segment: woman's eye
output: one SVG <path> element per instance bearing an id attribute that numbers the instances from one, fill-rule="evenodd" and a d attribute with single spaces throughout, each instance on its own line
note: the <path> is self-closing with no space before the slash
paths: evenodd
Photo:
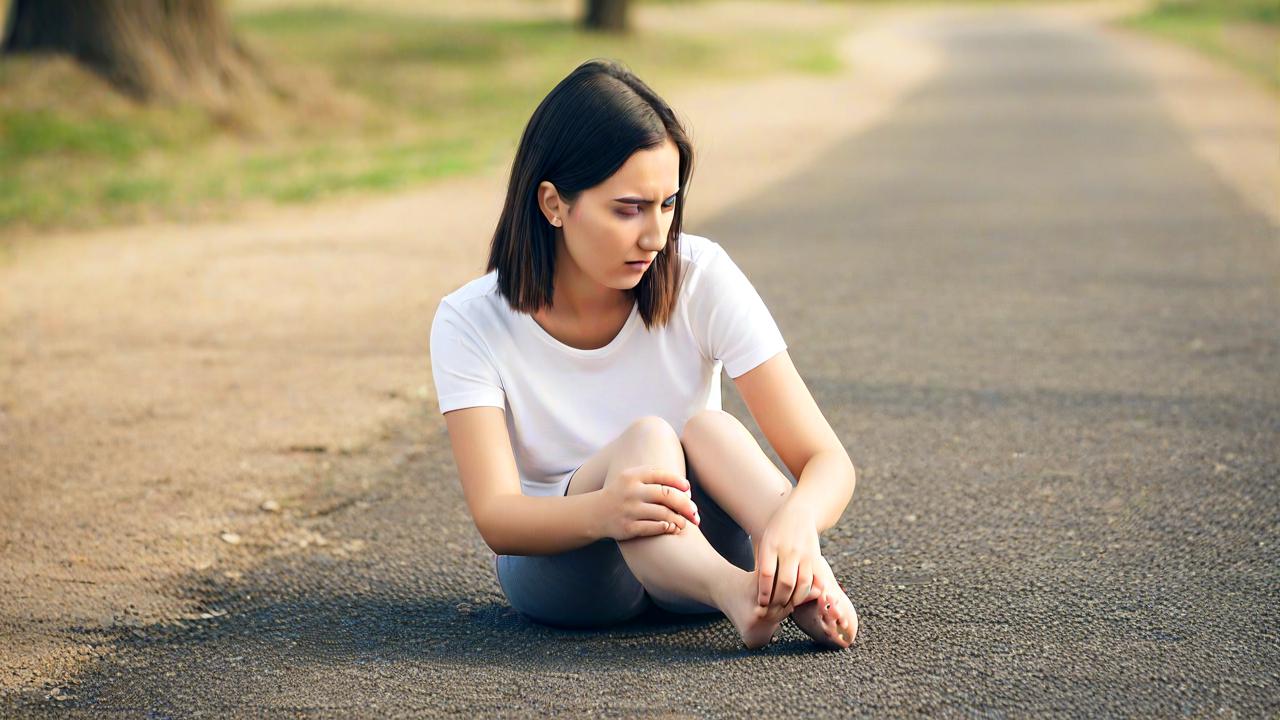
<path id="1" fill-rule="evenodd" d="M 634 212 L 618 212 L 617 215 L 624 217 L 634 217 L 642 214 L 638 211 Z M 661 206 L 664 210 L 672 210 L 677 202 L 673 199 L 670 203 L 665 203 Z"/>

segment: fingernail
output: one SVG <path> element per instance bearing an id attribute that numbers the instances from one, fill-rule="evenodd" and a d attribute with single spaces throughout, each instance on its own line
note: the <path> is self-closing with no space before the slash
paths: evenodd
<path id="1" fill-rule="evenodd" d="M 700 526 L 700 514 L 695 511 L 695 515 L 694 517 L 695 523 L 699 524 Z"/>

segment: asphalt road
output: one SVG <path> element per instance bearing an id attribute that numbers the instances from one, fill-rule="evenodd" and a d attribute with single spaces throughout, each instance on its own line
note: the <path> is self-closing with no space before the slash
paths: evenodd
<path id="1" fill-rule="evenodd" d="M 822 544 L 861 613 L 862 629 L 851 651 L 820 652 L 790 624 L 765 651 L 745 652 L 729 622 L 654 614 L 605 632 L 560 631 L 529 624 L 509 610 L 492 575 L 491 555 L 471 525 L 433 405 L 411 426 L 395 429 L 376 458 L 333 460 L 368 479 L 368 491 L 310 522 L 334 547 L 358 538 L 365 549 L 341 559 L 326 551 L 268 560 L 235 582 L 214 571 L 195 574 L 173 592 L 202 599 L 212 618 L 128 630 L 114 640 L 119 648 L 53 699 L 31 695 L 5 699 L 4 714 L 252 715 L 576 714 L 747 717 L 835 714 L 1274 716 L 1280 711 L 1277 533 L 1280 463 L 1280 251 L 1276 230 L 1222 185 L 1163 114 L 1151 89 L 1102 38 L 1009 12 L 930 26 L 946 69 L 906 100 L 888 122 L 835 147 L 821 163 L 736 206 L 697 232 L 722 242 L 761 290 L 789 342 L 792 356 L 860 471 L 853 504 Z M 728 380 L 725 408 L 749 417 Z"/>

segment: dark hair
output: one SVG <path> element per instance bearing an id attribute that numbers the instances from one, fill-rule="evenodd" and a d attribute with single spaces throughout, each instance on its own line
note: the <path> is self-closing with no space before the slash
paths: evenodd
<path id="1" fill-rule="evenodd" d="M 666 245 L 631 292 L 647 327 L 665 324 L 673 313 L 682 277 L 678 239 L 681 233 L 683 208 L 692 171 L 693 148 L 683 127 L 668 104 L 620 62 L 597 58 L 581 64 L 553 88 L 534 111 L 525 128 L 514 159 L 504 206 L 493 237 L 486 271 L 497 270 L 497 287 L 514 311 L 531 313 L 552 304 L 556 255 L 556 230 L 541 213 L 536 190 L 542 181 L 550 181 L 567 204 L 575 203 L 581 191 L 598 185 L 618 170 L 635 151 L 661 146 L 670 137 L 679 151 L 679 188 Z"/>

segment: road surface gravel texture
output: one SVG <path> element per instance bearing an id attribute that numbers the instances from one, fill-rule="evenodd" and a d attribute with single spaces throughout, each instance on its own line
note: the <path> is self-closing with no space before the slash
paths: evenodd
<path id="1" fill-rule="evenodd" d="M 25 693 L 4 698 L 4 715 L 293 716 L 519 715 L 769 717 L 934 715 L 996 717 L 1113 715 L 1275 717 L 1280 710 L 1277 534 L 1280 462 L 1280 252 L 1274 225 L 1223 185 L 1160 109 L 1149 83 L 1099 34 L 1010 9 L 923 23 L 918 30 L 941 50 L 942 69 L 904 100 L 886 121 L 837 145 L 818 162 L 690 229 L 723 243 L 765 297 L 810 388 L 860 470 L 853 503 L 822 545 L 861 614 L 861 633 L 850 651 L 819 651 L 789 622 L 766 650 L 746 652 L 727 619 L 653 614 L 605 631 L 559 631 L 527 622 L 509 609 L 493 577 L 492 556 L 467 517 L 446 436 L 422 418 L 392 434 L 386 462 L 368 495 L 316 517 L 324 537 L 357 538 L 378 548 L 337 563 L 326 554 L 275 558 L 232 582 L 215 570 L 191 573 L 182 591 L 202 600 L 208 618 L 122 630 L 111 653 L 51 697 Z M 750 417 L 727 380 L 726 410 Z"/>

